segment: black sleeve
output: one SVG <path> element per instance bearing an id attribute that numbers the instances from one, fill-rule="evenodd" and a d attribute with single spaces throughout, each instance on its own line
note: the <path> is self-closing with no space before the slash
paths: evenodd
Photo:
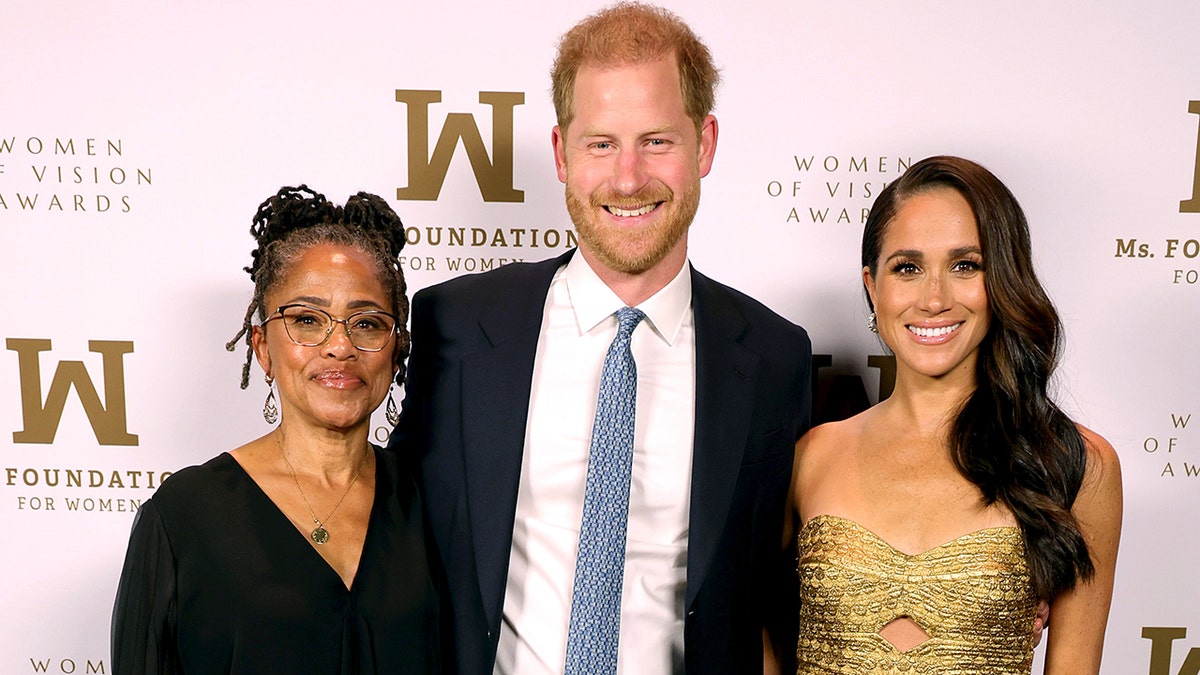
<path id="1" fill-rule="evenodd" d="M 158 510 L 152 499 L 143 503 L 135 519 L 119 584 L 113 613 L 111 642 L 112 672 L 117 675 L 172 675 L 179 672 L 176 636 L 176 568 L 169 538 Z"/>
<path id="2" fill-rule="evenodd" d="M 796 650 L 799 627 L 799 585 L 797 539 L 793 536 L 779 553 L 779 557 L 772 569 L 773 578 L 766 586 L 773 591 L 768 595 L 768 613 L 766 624 L 778 662 L 782 672 L 795 672 L 797 656 Z M 810 428 L 812 416 L 812 380 L 811 343 L 806 334 L 796 347 L 799 364 L 792 382 L 789 397 L 790 404 L 795 406 L 797 416 L 793 444 Z"/>

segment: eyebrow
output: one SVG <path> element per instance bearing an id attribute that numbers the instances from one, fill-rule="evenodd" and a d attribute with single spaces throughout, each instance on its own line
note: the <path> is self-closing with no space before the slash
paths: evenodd
<path id="1" fill-rule="evenodd" d="M 308 304 L 324 308 L 330 307 L 331 303 L 328 299 L 315 296 L 298 296 L 283 304 L 292 304 L 301 303 Z M 377 309 L 382 309 L 384 308 L 373 300 L 355 300 L 347 304 L 347 309 L 360 309 L 364 308 Z"/>
<path id="2" fill-rule="evenodd" d="M 894 252 L 885 259 L 885 262 L 890 261 L 896 258 L 911 258 L 920 259 L 924 257 L 924 255 L 922 251 L 914 249 L 902 249 Z"/>
<path id="3" fill-rule="evenodd" d="M 922 259 L 926 256 L 923 251 L 915 249 L 902 249 L 894 252 L 885 260 L 888 261 L 901 257 L 905 258 Z M 980 247 L 971 245 L 956 248 L 949 251 L 949 257 L 958 257 L 970 254 L 976 254 L 982 256 L 982 252 Z"/>
<path id="4" fill-rule="evenodd" d="M 284 304 L 292 304 L 301 303 L 319 306 L 322 307 L 328 307 L 332 304 L 327 299 L 315 296 L 298 296 L 293 298 Z"/>
<path id="5" fill-rule="evenodd" d="M 676 134 L 680 133 L 679 128 L 672 124 L 667 124 L 640 132 L 637 137 L 642 138 L 648 136 L 667 134 Z M 613 133 L 599 130 L 601 129 L 584 129 L 581 135 L 581 139 L 612 138 L 616 137 Z"/>

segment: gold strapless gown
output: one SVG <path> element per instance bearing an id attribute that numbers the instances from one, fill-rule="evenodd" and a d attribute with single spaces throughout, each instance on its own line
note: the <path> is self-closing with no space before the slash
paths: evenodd
<path id="1" fill-rule="evenodd" d="M 800 631 L 797 649 L 799 675 L 1029 675 L 1033 656 L 1032 630 L 1038 603 L 1031 590 L 1022 536 L 1017 527 L 995 527 L 974 532 L 912 557 L 896 550 L 872 532 L 850 520 L 824 514 L 809 520 L 799 532 Z M 878 633 L 886 624 L 904 615 L 920 626 L 931 638 L 903 653 Z"/>

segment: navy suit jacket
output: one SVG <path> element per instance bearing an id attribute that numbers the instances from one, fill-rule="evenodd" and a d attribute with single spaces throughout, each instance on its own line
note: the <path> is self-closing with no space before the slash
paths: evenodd
<path id="1" fill-rule="evenodd" d="M 403 410 L 390 447 L 418 461 L 429 526 L 446 575 L 453 669 L 462 674 L 491 675 L 502 615 L 534 361 L 547 293 L 554 273 L 573 252 L 539 263 L 510 264 L 486 273 L 456 278 L 416 293 L 412 305 L 412 345 Z M 781 551 L 782 522 L 793 462 L 794 444 L 809 424 L 811 347 L 806 332 L 750 298 L 692 270 L 696 360 L 696 404 L 685 604 L 685 661 L 687 673 L 761 673 L 762 626 L 781 621 L 786 648 L 794 650 L 797 603 L 794 559 Z"/>

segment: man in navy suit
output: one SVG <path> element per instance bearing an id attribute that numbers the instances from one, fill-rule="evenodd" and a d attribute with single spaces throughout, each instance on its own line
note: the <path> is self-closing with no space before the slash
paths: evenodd
<path id="1" fill-rule="evenodd" d="M 700 180 L 711 168 L 719 132 L 712 110 L 717 73 L 707 49 L 676 16 L 659 8 L 623 3 L 587 18 L 563 37 L 552 74 L 558 123 L 552 134 L 555 162 L 579 241 L 578 250 L 541 263 L 509 265 L 487 273 L 461 277 L 417 293 L 412 304 L 412 348 L 405 402 L 391 446 L 418 459 L 430 530 L 446 575 L 453 660 L 458 673 L 563 673 L 592 430 L 605 354 L 617 331 L 616 310 L 634 306 L 646 316 L 632 333 L 631 350 L 638 373 L 616 673 L 761 673 L 769 634 L 781 654 L 795 652 L 795 566 L 779 547 L 795 442 L 809 424 L 811 345 L 805 332 L 754 300 L 695 271 L 687 259 L 687 234 L 699 202 Z"/>

